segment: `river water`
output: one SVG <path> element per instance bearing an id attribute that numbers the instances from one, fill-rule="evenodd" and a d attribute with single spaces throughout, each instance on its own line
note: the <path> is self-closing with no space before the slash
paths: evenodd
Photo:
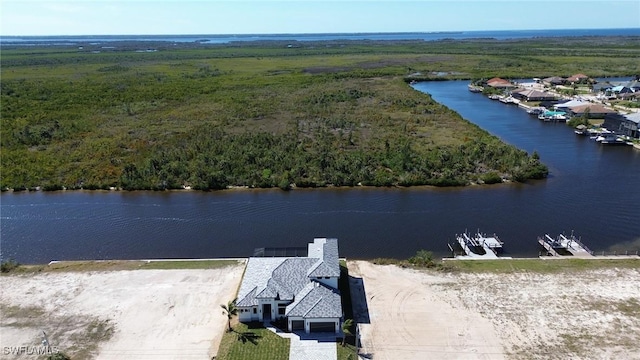
<path id="1" fill-rule="evenodd" d="M 455 234 L 469 229 L 498 234 L 505 242 L 505 251 L 512 256 L 538 256 L 536 237 L 546 233 L 555 234 L 574 231 L 594 251 L 610 250 L 612 246 L 632 247 L 631 242 L 640 243 L 640 152 L 629 147 L 608 147 L 599 145 L 585 137 L 577 136 L 564 124 L 543 123 L 514 106 L 508 106 L 466 91 L 467 81 L 416 83 L 414 89 L 432 94 L 434 98 L 503 140 L 529 152 L 537 151 L 552 173 L 548 179 L 529 183 L 446 189 L 419 188 L 403 189 L 332 189 L 283 191 L 277 190 L 236 190 L 207 193 L 195 192 L 70 192 L 3 193 L 0 197 L 0 242 L 2 258 L 13 258 L 22 263 L 43 263 L 51 260 L 242 257 L 249 256 L 259 247 L 303 247 L 314 237 L 339 237 L 340 255 L 351 258 L 408 257 L 420 249 L 432 250 L 438 256 L 448 256 L 447 242 L 453 242 Z"/>

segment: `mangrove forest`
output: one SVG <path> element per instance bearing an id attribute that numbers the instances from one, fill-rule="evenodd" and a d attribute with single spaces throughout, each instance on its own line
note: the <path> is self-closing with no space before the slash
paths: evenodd
<path id="1" fill-rule="evenodd" d="M 1 44 L 1 188 L 18 190 L 39 187 L 45 190 L 72 189 L 221 189 L 238 186 L 272 188 L 340 186 L 459 186 L 545 178 L 548 171 L 542 159 L 505 143 L 409 86 L 409 82 L 459 79 L 539 77 L 585 73 L 592 77 L 640 74 L 638 39 L 633 37 L 591 38 L 509 40 L 373 41 L 269 42 L 215 44 L 158 42 L 125 42 L 25 46 Z"/>

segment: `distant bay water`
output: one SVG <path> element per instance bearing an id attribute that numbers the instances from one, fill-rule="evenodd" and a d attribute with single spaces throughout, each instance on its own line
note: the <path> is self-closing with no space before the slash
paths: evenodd
<path id="1" fill-rule="evenodd" d="M 491 38 L 500 40 L 511 39 L 520 39 L 544 37 L 614 36 L 640 36 L 640 27 L 638 28 L 601 29 L 565 29 L 476 31 L 440 32 L 410 32 L 388 33 L 336 33 L 314 34 L 225 34 L 221 35 L 209 34 L 179 35 L 93 35 L 71 36 L 0 36 L 0 43 L 15 45 L 31 45 L 35 44 L 56 45 L 73 45 L 83 43 L 99 43 L 119 41 L 164 42 L 199 42 L 207 44 L 221 44 L 233 42 L 266 41 L 320 41 L 343 40 L 374 40 L 378 41 L 401 40 L 416 40 L 433 41 L 449 39 L 468 39 Z"/>

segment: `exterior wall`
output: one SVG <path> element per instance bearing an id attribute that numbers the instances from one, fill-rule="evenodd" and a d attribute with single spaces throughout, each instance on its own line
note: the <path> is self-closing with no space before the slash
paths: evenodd
<path id="1" fill-rule="evenodd" d="M 258 316 L 257 311 L 254 315 L 254 308 L 257 310 L 257 308 L 255 307 L 238 307 L 238 320 L 241 322 L 245 322 L 258 321 Z"/>
<path id="2" fill-rule="evenodd" d="M 284 308 L 284 311 L 286 311 L 286 305 L 290 304 L 292 302 L 290 301 L 276 301 L 275 316 L 275 318 L 285 318 L 285 315 L 283 311 L 282 315 L 279 311 L 280 307 Z"/>
<path id="3" fill-rule="evenodd" d="M 315 278 L 312 278 L 312 279 L 324 284 L 334 289 L 338 289 L 338 277 L 329 277 L 328 279 L 325 277 L 319 277 Z"/>
<path id="4" fill-rule="evenodd" d="M 638 137 L 640 136 L 640 132 L 638 130 L 638 126 L 639 125 L 634 122 L 630 121 L 626 120 L 628 121 L 622 121 L 619 128 L 624 134 L 633 137 Z"/>
<path id="5" fill-rule="evenodd" d="M 258 312 L 256 320 L 260 321 L 264 321 L 266 315 L 268 318 L 270 314 L 263 314 L 263 305 L 270 304 L 271 308 L 270 319 L 273 320 L 280 318 L 285 318 L 284 314 L 278 314 L 278 305 L 287 305 L 291 303 L 291 301 L 287 301 L 270 299 L 259 299 Z"/>

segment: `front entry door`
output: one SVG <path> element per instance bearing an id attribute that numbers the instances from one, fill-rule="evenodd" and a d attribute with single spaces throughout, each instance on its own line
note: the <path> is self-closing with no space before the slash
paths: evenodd
<path id="1" fill-rule="evenodd" d="M 271 304 L 263 304 L 263 321 L 270 321 L 271 319 Z"/>

